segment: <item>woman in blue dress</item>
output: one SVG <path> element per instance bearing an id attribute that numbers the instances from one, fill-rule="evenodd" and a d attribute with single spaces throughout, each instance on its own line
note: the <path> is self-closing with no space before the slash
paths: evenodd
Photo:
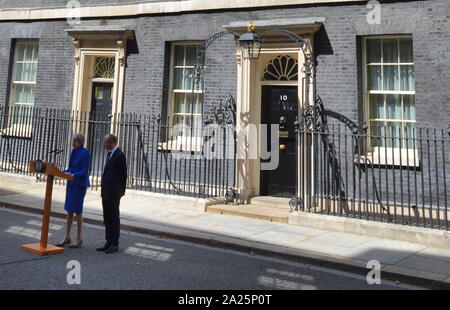
<path id="1" fill-rule="evenodd" d="M 82 246 L 83 204 L 87 189 L 90 185 L 89 178 L 90 154 L 88 150 L 83 147 L 85 141 L 84 134 L 78 133 L 73 136 L 72 143 L 73 149 L 70 156 L 69 168 L 63 171 L 66 173 L 74 176 L 74 180 L 67 182 L 65 203 L 64 208 L 67 212 L 66 233 L 65 237 L 61 242 L 55 245 L 62 247 L 69 244 L 69 248 L 78 248 Z M 74 218 L 74 214 L 76 220 L 78 229 L 76 242 L 71 243 L 71 229 Z"/>

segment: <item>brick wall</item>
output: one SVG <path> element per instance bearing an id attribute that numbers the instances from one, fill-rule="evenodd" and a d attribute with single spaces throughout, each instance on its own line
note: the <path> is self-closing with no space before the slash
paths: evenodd
<path id="1" fill-rule="evenodd" d="M 71 108 L 72 104 L 74 66 L 73 62 L 74 48 L 72 44 L 72 39 L 68 37 L 64 30 L 68 26 L 61 22 L 36 22 L 34 23 L 0 23 L 0 47 L 0 97 L 4 106 L 8 101 L 8 78 L 10 74 L 10 69 L 12 42 L 13 39 L 39 39 L 39 60 L 37 74 L 35 100 L 36 106 L 43 107 L 50 107 Z"/>
<path id="2" fill-rule="evenodd" d="M 124 110 L 157 114 L 161 112 L 164 82 L 164 64 L 166 60 L 166 41 L 203 40 L 213 33 L 223 30 L 222 25 L 239 20 L 253 20 L 323 16 L 327 18 L 325 24 L 316 36 L 317 70 L 317 90 L 327 107 L 338 111 L 357 121 L 360 109 L 361 95 L 358 68 L 358 37 L 366 35 L 413 33 L 416 80 L 417 126 L 447 127 L 450 118 L 449 95 L 450 74 L 448 58 L 450 31 L 449 2 L 445 0 L 413 1 L 382 4 L 381 24 L 369 26 L 366 21 L 367 9 L 364 4 L 307 6 L 226 12 L 200 13 L 173 15 L 144 16 L 137 18 L 92 19 L 83 21 L 83 25 L 110 25 L 133 26 L 136 30 L 136 48 L 129 56 L 126 70 Z M 40 52 L 37 82 L 36 105 L 68 108 L 72 105 L 73 79 L 73 47 L 70 38 L 64 30 L 70 26 L 64 21 L 41 21 L 29 23 L 0 23 L 0 99 L 6 101 L 11 38 L 40 38 Z M 206 103 L 209 108 L 214 105 L 223 97 L 236 92 L 236 71 L 234 55 L 234 45 L 231 38 L 222 38 L 208 49 L 207 60 L 208 65 Z M 49 2 L 40 1 L 47 6 Z"/>

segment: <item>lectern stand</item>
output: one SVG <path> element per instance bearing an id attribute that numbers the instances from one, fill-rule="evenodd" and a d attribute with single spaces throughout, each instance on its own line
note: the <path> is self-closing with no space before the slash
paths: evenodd
<path id="1" fill-rule="evenodd" d="M 52 193 L 54 177 L 56 177 L 68 180 L 74 180 L 73 176 L 66 174 L 61 171 L 53 164 L 38 160 L 36 161 L 30 161 L 30 172 L 35 173 L 47 174 L 46 190 L 41 233 L 40 243 L 27 244 L 21 246 L 21 249 L 38 255 L 58 254 L 64 252 L 63 248 L 47 244 L 48 238 L 48 233 L 51 210 Z"/>

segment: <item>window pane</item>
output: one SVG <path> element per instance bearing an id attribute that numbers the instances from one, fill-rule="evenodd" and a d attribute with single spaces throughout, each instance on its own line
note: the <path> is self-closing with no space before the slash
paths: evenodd
<path id="1" fill-rule="evenodd" d="M 410 38 L 401 38 L 400 40 L 399 38 L 400 50 L 400 62 L 404 63 L 409 62 L 413 62 L 413 50 L 412 39 Z"/>
<path id="2" fill-rule="evenodd" d="M 17 42 L 16 45 L 16 61 L 37 61 L 38 59 L 38 49 L 39 47 L 38 42 Z"/>
<path id="3" fill-rule="evenodd" d="M 21 81 L 32 82 L 36 81 L 37 61 L 38 48 L 38 44 L 33 42 L 29 43 L 25 43 L 19 42 L 16 46 L 17 51 L 16 55 L 15 64 L 15 68 L 14 81 Z"/>
<path id="4" fill-rule="evenodd" d="M 416 120 L 416 115 L 415 100 L 415 96 L 413 95 L 403 95 L 403 119 L 406 120 Z"/>
<path id="5" fill-rule="evenodd" d="M 34 42 L 36 43 L 33 43 L 33 51 L 32 56 L 30 60 L 33 61 L 38 61 L 38 53 L 39 47 L 38 42 Z"/>
<path id="6" fill-rule="evenodd" d="M 34 102 L 34 88 L 35 86 L 31 84 L 15 84 L 14 93 L 14 103 L 17 104 L 27 104 L 32 105 Z"/>
<path id="7" fill-rule="evenodd" d="M 115 75 L 115 58 L 111 57 L 97 57 L 95 58 L 94 71 L 94 77 L 97 78 L 114 79 Z"/>
<path id="8" fill-rule="evenodd" d="M 185 102 L 186 96 L 186 94 L 182 93 L 174 93 L 174 113 L 187 113 L 186 100 Z"/>
<path id="9" fill-rule="evenodd" d="M 400 78 L 401 90 L 404 91 L 414 91 L 415 89 L 414 68 L 414 66 L 408 66 L 402 65 L 404 66 L 400 66 Z"/>
<path id="10" fill-rule="evenodd" d="M 381 147 L 385 146 L 385 140 L 384 135 L 385 137 L 386 128 L 382 122 L 373 122 L 372 120 L 370 128 L 371 145 L 377 147 L 377 146 Z"/>
<path id="11" fill-rule="evenodd" d="M 179 136 L 183 136 L 185 133 L 185 117 L 181 115 L 174 115 L 173 118 L 173 126 L 171 134 L 172 137 Z"/>
<path id="12" fill-rule="evenodd" d="M 195 94 L 195 99 L 193 109 L 191 112 L 191 103 L 192 94 L 190 93 L 174 93 L 174 113 L 187 113 L 200 114 L 201 112 L 201 107 L 203 94 Z"/>
<path id="13" fill-rule="evenodd" d="M 182 90 L 192 90 L 192 80 L 194 69 L 189 69 L 177 68 L 175 69 L 174 70 L 174 84 L 173 89 Z"/>
<path id="14" fill-rule="evenodd" d="M 33 44 L 26 44 L 24 56 L 24 61 L 32 61 L 33 57 L 33 52 L 34 48 Z"/>
<path id="15" fill-rule="evenodd" d="M 398 122 L 387 122 L 386 131 L 387 129 L 386 135 L 387 137 L 386 142 L 386 146 L 389 147 L 393 147 L 397 148 L 400 147 L 401 143 L 400 135 L 402 128 L 402 124 Z"/>
<path id="16" fill-rule="evenodd" d="M 371 94 L 369 95 L 370 113 L 370 119 L 384 119 L 384 95 L 376 94 Z"/>
<path id="17" fill-rule="evenodd" d="M 383 39 L 383 63 L 398 63 L 398 40 L 396 39 Z"/>
<path id="18" fill-rule="evenodd" d="M 15 76 L 14 81 L 26 81 L 29 79 L 27 78 L 29 75 L 29 64 L 19 63 L 17 63 L 16 66 Z"/>
<path id="19" fill-rule="evenodd" d="M 191 103 L 192 94 L 190 93 L 188 94 L 186 94 L 187 105 L 188 109 L 187 109 L 186 113 L 199 114 L 201 113 L 201 106 L 202 102 L 201 102 L 203 94 L 198 94 L 197 92 L 194 96 L 194 105 L 192 111 L 191 108 L 192 101 Z"/>
<path id="20" fill-rule="evenodd" d="M 369 39 L 371 40 L 367 40 L 367 63 L 381 63 L 381 39 Z"/>
<path id="21" fill-rule="evenodd" d="M 371 90 L 382 90 L 382 85 L 381 70 L 381 66 L 369 66 L 367 67 L 368 73 L 368 89 Z"/>
<path id="22" fill-rule="evenodd" d="M 383 66 L 383 78 L 384 90 L 396 91 L 399 90 L 399 83 L 398 66 L 389 65 L 387 66 Z"/>
<path id="23" fill-rule="evenodd" d="M 193 81 L 194 83 L 194 74 L 195 70 L 193 69 L 185 69 L 184 76 L 184 84 L 183 89 L 188 90 L 192 90 L 193 85 L 194 87 Z"/>
<path id="24" fill-rule="evenodd" d="M 178 121 L 177 125 L 178 124 L 183 124 L 183 127 L 179 127 L 178 130 L 178 136 L 183 136 L 187 137 L 192 136 L 200 136 L 201 132 L 201 116 L 197 115 L 188 115 L 186 116 L 176 116 L 174 117 L 174 121 Z"/>
<path id="25" fill-rule="evenodd" d="M 16 61 L 23 61 L 25 58 L 25 51 L 26 45 L 21 43 L 17 43 L 16 46 Z"/>
<path id="26" fill-rule="evenodd" d="M 417 148 L 416 147 L 416 141 L 414 140 L 416 137 L 415 124 L 411 123 L 405 123 L 404 128 L 404 135 L 405 140 L 403 144 L 406 148 L 411 149 Z"/>
<path id="27" fill-rule="evenodd" d="M 198 45 L 187 45 L 186 48 L 186 66 L 194 66 L 197 64 L 196 57 L 197 59 L 197 55 Z"/>
<path id="28" fill-rule="evenodd" d="M 174 68 L 174 82 L 173 89 L 183 89 L 183 81 L 184 69 L 180 68 L 176 68 L 175 70 Z"/>
<path id="29" fill-rule="evenodd" d="M 103 87 L 95 87 L 95 99 L 103 99 Z"/>
<path id="30" fill-rule="evenodd" d="M 12 104 L 10 112 L 12 116 L 13 114 L 12 120 L 11 118 L 12 124 L 27 125 L 31 125 L 32 123 L 32 114 L 33 109 L 32 106 L 26 105 L 18 105 Z M 24 128 L 21 129 L 24 130 Z"/>
<path id="31" fill-rule="evenodd" d="M 175 48 L 174 53 L 174 65 L 177 66 L 184 66 L 184 62 L 185 46 L 183 45 L 174 45 Z"/>
<path id="32" fill-rule="evenodd" d="M 190 93 L 174 93 L 174 106 L 175 104 L 174 111 L 176 113 L 187 113 L 200 114 L 201 112 L 201 107 L 203 94 L 195 94 L 195 99 L 193 109 L 191 112 L 191 107 L 192 101 L 191 103 L 192 94 Z"/>
<path id="33" fill-rule="evenodd" d="M 184 123 L 184 116 L 180 115 L 175 115 L 174 118 L 174 125 L 183 125 Z"/>
<path id="34" fill-rule="evenodd" d="M 27 63 L 17 63 L 16 66 L 16 71 L 14 81 L 28 81 L 35 82 L 36 80 L 37 63 L 31 63 L 25 62 Z"/>
<path id="35" fill-rule="evenodd" d="M 400 99 L 401 99 L 400 95 L 386 95 L 386 111 L 387 115 L 386 118 L 389 119 L 401 120 L 401 103 Z"/>

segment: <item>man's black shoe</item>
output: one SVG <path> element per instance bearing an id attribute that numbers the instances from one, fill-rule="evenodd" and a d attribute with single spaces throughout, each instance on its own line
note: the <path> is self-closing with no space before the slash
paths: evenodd
<path id="1" fill-rule="evenodd" d="M 105 251 L 110 247 L 110 243 L 104 243 L 106 244 L 102 247 L 97 248 L 96 251 Z"/>
<path id="2" fill-rule="evenodd" d="M 118 246 L 111 245 L 110 247 L 105 250 L 106 255 L 107 254 L 110 254 L 118 251 L 119 250 Z"/>

